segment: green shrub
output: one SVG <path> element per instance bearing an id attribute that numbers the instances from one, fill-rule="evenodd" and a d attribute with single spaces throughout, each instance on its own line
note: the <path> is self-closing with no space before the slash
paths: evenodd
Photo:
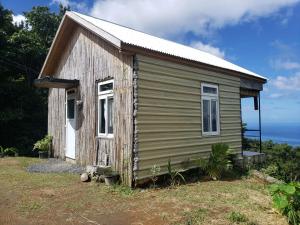
<path id="1" fill-rule="evenodd" d="M 264 165 L 264 172 L 280 180 L 287 182 L 300 181 L 300 147 L 293 147 L 287 144 L 278 144 L 271 141 L 266 141 L 262 142 L 262 152 L 266 154 L 266 159 Z M 250 149 L 258 149 L 259 143 L 257 140 L 247 139 L 247 144 Z"/>
<path id="2" fill-rule="evenodd" d="M 45 151 L 49 151 L 49 146 L 52 140 L 52 136 L 48 135 L 47 134 L 44 138 L 38 141 L 34 144 L 34 146 L 33 150 Z"/>
<path id="3" fill-rule="evenodd" d="M 300 182 L 292 182 L 294 183 L 284 184 L 274 184 L 269 187 L 270 192 L 272 196 L 274 206 L 277 210 L 288 218 L 288 222 L 293 225 L 299 225 L 300 223 Z"/>
<path id="4" fill-rule="evenodd" d="M 14 147 L 2 148 L 4 147 L 0 146 L 0 155 L 5 156 L 3 155 L 10 156 L 14 156 L 17 152 L 18 154 L 18 149 Z"/>
<path id="5" fill-rule="evenodd" d="M 10 156 L 14 156 L 17 152 L 18 154 L 18 149 L 14 147 L 10 147 L 5 149 L 4 150 L 4 154 Z"/>
<path id="6" fill-rule="evenodd" d="M 199 165 L 213 180 L 217 180 L 221 178 L 224 173 L 225 172 L 232 168 L 232 164 L 230 160 L 229 161 L 230 156 L 229 151 L 229 146 L 226 144 L 221 143 L 217 143 L 212 145 L 212 150 L 208 159 L 200 159 L 199 161 Z"/>
<path id="7" fill-rule="evenodd" d="M 180 171 L 176 170 L 174 170 L 172 169 L 171 160 L 168 160 L 168 168 L 167 166 L 169 176 L 170 178 L 170 182 L 171 186 L 174 186 L 176 184 L 176 180 L 177 182 L 179 178 L 184 182 L 185 182 L 185 178 L 184 177 L 181 173 Z"/>
<path id="8" fill-rule="evenodd" d="M 228 219 L 233 223 L 243 223 L 248 221 L 248 217 L 247 219 L 246 215 L 242 214 L 243 213 L 232 211 L 234 212 L 232 212 L 228 215 Z"/>
<path id="9" fill-rule="evenodd" d="M 267 158 L 266 159 L 266 165 L 267 167 L 271 165 L 278 168 L 277 171 L 273 171 L 273 172 L 272 176 L 276 177 L 278 179 L 282 180 L 286 182 L 299 181 L 300 177 L 300 149 L 294 148 L 293 147 L 286 144 L 275 144 L 271 141 L 268 141 L 263 143 L 263 152 L 266 153 Z"/>
<path id="10" fill-rule="evenodd" d="M 268 165 L 265 169 L 264 167 L 261 171 L 264 173 L 270 175 L 268 176 L 276 177 L 279 172 L 278 167 L 278 166 L 274 164 L 272 164 Z"/>

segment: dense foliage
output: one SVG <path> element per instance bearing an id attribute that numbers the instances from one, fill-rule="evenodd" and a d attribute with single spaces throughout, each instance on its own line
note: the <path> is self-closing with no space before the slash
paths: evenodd
<path id="1" fill-rule="evenodd" d="M 4 148 L 1 146 L 0 147 L 0 157 L 8 156 L 12 156 L 16 154 L 18 154 L 18 150 L 14 147 Z"/>
<path id="2" fill-rule="evenodd" d="M 288 218 L 288 222 L 293 225 L 297 225 L 300 224 L 300 183 L 298 182 L 292 182 L 294 183 L 284 184 L 274 184 L 270 186 L 270 190 L 272 197 L 274 206 L 277 210 Z"/>
<path id="3" fill-rule="evenodd" d="M 217 143 L 212 145 L 212 150 L 208 159 L 207 160 L 203 159 L 199 159 L 199 165 L 213 180 L 217 180 L 221 178 L 221 177 L 224 173 L 225 172 L 232 167 L 232 164 L 230 160 L 229 146 L 226 144 L 221 143 Z"/>
<path id="4" fill-rule="evenodd" d="M 287 144 L 279 144 L 272 141 L 263 141 L 262 144 L 262 152 L 266 154 L 266 159 L 262 171 L 280 180 L 287 182 L 300 181 L 300 147 L 293 147 Z M 259 142 L 255 140 L 247 139 L 246 138 L 246 142 L 251 149 L 258 149 Z"/>
<path id="5" fill-rule="evenodd" d="M 265 152 L 267 157 L 266 162 L 266 169 L 272 167 L 274 168 L 273 175 L 275 177 L 279 179 L 283 180 L 287 182 L 294 181 L 299 181 L 300 179 L 300 147 L 296 148 L 292 148 L 292 147 L 286 144 L 276 144 L 271 141 L 267 141 L 269 142 L 264 142 L 263 147 L 263 152 Z"/>
<path id="6" fill-rule="evenodd" d="M 61 6 L 59 13 L 50 12 L 49 7 L 33 7 L 31 11 L 24 13 L 26 21 L 19 24 L 13 24 L 12 11 L 5 9 L 0 3 L 0 100 L 0 145 L 5 148 L 12 147 L 18 148 L 21 154 L 31 154 L 33 143 L 45 135 L 47 126 L 47 91 L 32 87 L 33 79 L 37 78 L 60 21 L 66 9 Z"/>
<path id="7" fill-rule="evenodd" d="M 47 152 L 49 151 L 50 145 L 52 140 L 52 136 L 48 135 L 47 135 L 42 139 L 37 141 L 34 145 L 33 150 L 37 150 Z"/>

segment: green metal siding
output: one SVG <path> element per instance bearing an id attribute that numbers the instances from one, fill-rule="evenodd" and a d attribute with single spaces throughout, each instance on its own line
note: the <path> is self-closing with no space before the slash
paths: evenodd
<path id="1" fill-rule="evenodd" d="M 235 152 L 241 151 L 240 84 L 240 78 L 224 74 L 199 69 L 148 57 L 138 55 L 138 106 L 136 118 L 136 132 L 138 147 L 136 150 L 135 160 L 136 164 L 134 173 L 137 180 L 150 176 L 150 170 L 153 165 L 158 165 L 162 167 L 161 173 L 166 172 L 166 165 L 170 158 L 175 167 L 179 168 L 185 166 L 184 162 L 191 161 L 198 158 L 207 156 L 211 150 L 211 145 L 219 142 L 228 143 Z M 220 133 L 220 135 L 214 136 L 206 136 L 202 135 L 201 86 L 201 82 L 217 84 L 219 88 Z M 192 162 L 188 166 L 193 167 Z"/>

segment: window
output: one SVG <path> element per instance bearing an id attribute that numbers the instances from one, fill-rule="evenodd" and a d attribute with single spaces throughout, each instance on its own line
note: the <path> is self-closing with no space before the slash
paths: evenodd
<path id="1" fill-rule="evenodd" d="M 219 111 L 218 90 L 218 86 L 216 85 L 207 84 L 203 83 L 201 86 L 202 106 L 202 133 L 205 135 L 215 135 L 219 134 L 219 129 L 220 131 L 219 124 Z"/>
<path id="2" fill-rule="evenodd" d="M 110 81 L 106 81 L 98 83 L 98 136 L 113 137 L 113 80 L 108 80 Z"/>

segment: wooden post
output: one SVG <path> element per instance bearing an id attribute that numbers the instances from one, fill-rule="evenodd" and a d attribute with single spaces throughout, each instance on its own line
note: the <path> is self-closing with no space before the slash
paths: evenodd
<path id="1" fill-rule="evenodd" d="M 258 101 L 259 105 L 258 103 L 259 111 L 259 135 L 260 141 L 259 139 L 260 143 L 260 154 L 262 151 L 262 142 L 261 127 L 261 106 L 260 91 L 258 94 L 258 99 L 259 103 Z"/>

